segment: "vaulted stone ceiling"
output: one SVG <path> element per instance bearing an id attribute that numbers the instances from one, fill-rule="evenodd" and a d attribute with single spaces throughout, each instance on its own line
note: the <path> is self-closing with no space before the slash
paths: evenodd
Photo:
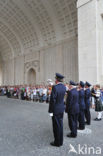
<path id="1" fill-rule="evenodd" d="M 43 47 L 71 37 L 77 35 L 77 17 L 76 0 L 0 0 L 0 52 L 2 59 L 16 57 L 30 52 L 33 49 L 38 50 Z"/>

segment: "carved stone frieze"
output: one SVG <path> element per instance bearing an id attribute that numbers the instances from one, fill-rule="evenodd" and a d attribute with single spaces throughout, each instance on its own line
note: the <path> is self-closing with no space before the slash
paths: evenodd
<path id="1" fill-rule="evenodd" d="M 39 60 L 33 60 L 35 61 L 27 62 L 25 64 L 25 71 L 29 69 L 30 67 L 33 68 L 33 66 L 35 70 L 36 69 L 39 73 L 40 68 L 40 64 Z"/>

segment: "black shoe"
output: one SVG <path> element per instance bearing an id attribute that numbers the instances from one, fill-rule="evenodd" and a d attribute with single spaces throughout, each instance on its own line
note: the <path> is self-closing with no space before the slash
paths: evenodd
<path id="1" fill-rule="evenodd" d="M 68 134 L 67 137 L 74 138 L 78 137 L 77 136 L 77 135 Z"/>
<path id="2" fill-rule="evenodd" d="M 86 128 L 82 128 L 78 127 L 78 130 L 84 130 Z"/>
<path id="3" fill-rule="evenodd" d="M 90 123 L 86 122 L 85 121 L 85 125 L 90 125 Z"/>
<path id="4" fill-rule="evenodd" d="M 53 146 L 60 147 L 60 145 L 57 145 L 53 142 L 51 142 L 50 145 Z"/>
<path id="5" fill-rule="evenodd" d="M 96 121 L 99 119 L 97 118 L 93 119 Z"/>
<path id="6" fill-rule="evenodd" d="M 97 121 L 101 121 L 101 117 L 100 119 L 97 118 L 93 120 Z"/>

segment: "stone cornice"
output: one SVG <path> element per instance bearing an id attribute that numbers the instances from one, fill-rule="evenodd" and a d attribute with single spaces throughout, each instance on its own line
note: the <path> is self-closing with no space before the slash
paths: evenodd
<path id="1" fill-rule="evenodd" d="M 77 8 L 79 8 L 83 6 L 92 1 L 94 0 L 78 0 L 77 3 Z"/>

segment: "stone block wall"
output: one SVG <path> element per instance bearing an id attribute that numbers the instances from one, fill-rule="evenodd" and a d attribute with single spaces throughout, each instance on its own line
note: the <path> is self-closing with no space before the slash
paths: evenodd
<path id="1" fill-rule="evenodd" d="M 6 85 L 13 85 L 13 84 L 17 85 L 31 83 L 27 81 L 28 73 L 28 71 L 32 68 L 35 70 L 36 74 L 36 84 L 45 83 L 46 83 L 48 78 L 49 79 L 55 80 L 55 73 L 58 72 L 64 75 L 65 75 L 65 81 L 67 82 L 71 79 L 75 81 L 78 81 L 78 54 L 77 39 L 76 37 L 72 37 L 72 38 L 59 42 L 54 45 L 46 47 L 44 47 L 38 51 L 35 51 L 35 49 L 32 49 L 32 52 L 26 53 L 26 55 L 24 56 L 20 56 L 10 60 L 5 61 L 3 64 L 3 84 Z"/>

